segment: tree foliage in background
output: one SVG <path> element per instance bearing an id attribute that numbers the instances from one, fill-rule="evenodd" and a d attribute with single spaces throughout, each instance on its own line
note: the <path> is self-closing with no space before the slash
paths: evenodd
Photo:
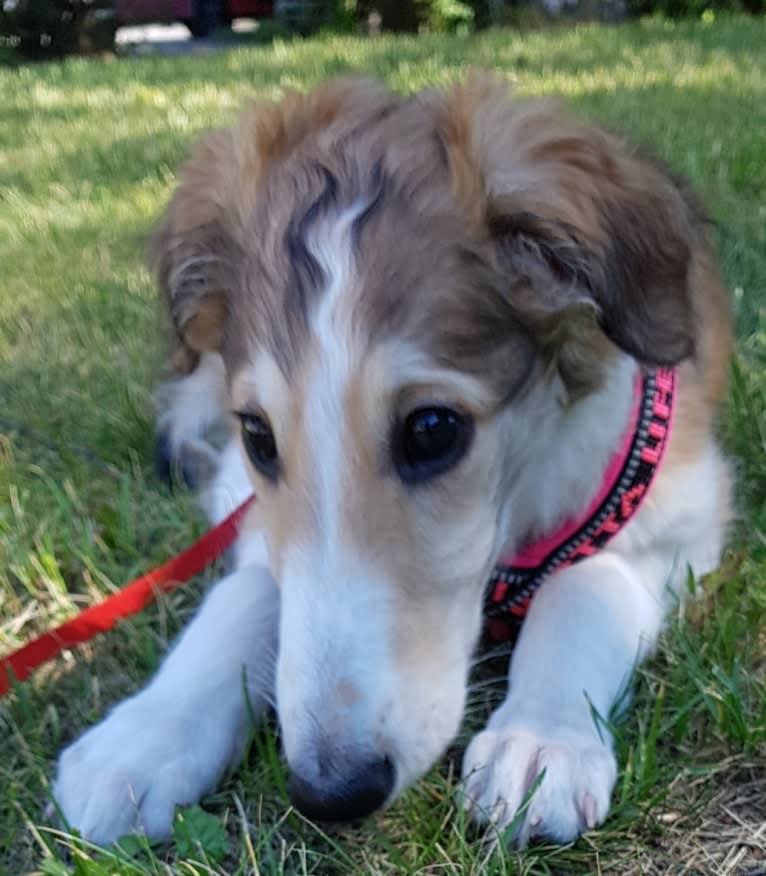
<path id="1" fill-rule="evenodd" d="M 373 9 L 380 14 L 382 30 L 413 33 L 422 28 L 439 31 L 449 31 L 461 26 L 485 27 L 490 23 L 490 0 L 358 0 L 356 6 L 360 18 L 366 18 Z"/>
<path id="2" fill-rule="evenodd" d="M 384 31 L 415 33 L 422 29 L 437 31 L 452 31 L 462 26 L 477 30 L 496 24 L 512 24 L 517 16 L 532 8 L 551 14 L 551 5 L 541 0 L 355 0 L 351 0 L 359 21 L 366 21 L 373 9 L 381 15 L 381 27 Z M 748 12 L 756 15 L 766 12 L 766 0 L 626 0 L 628 14 L 632 16 L 659 14 L 670 18 L 697 17 L 707 12 Z M 558 4 L 565 12 L 565 17 L 606 18 L 608 0 L 575 0 L 575 2 Z"/>
<path id="3" fill-rule="evenodd" d="M 277 22 L 294 34 L 308 34 L 324 28 L 338 31 L 365 30 L 373 17 L 383 31 L 398 33 L 416 33 L 422 30 L 453 31 L 462 28 L 477 30 L 495 24 L 514 24 L 514 14 L 529 6 L 551 11 L 545 0 L 276 0 Z M 24 58 L 38 59 L 104 51 L 112 48 L 115 28 L 114 0 L 0 0 L 0 44 L 10 45 Z M 750 12 L 757 15 L 766 12 L 766 0 L 626 0 L 628 14 L 634 16 L 659 14 L 674 18 L 714 14 L 718 11 Z M 601 17 L 597 11 L 606 0 L 580 0 L 567 12 L 580 17 Z"/>
<path id="4" fill-rule="evenodd" d="M 0 36 L 22 56 L 32 59 L 59 57 L 72 53 L 85 54 L 112 48 L 115 27 L 112 1 L 108 0 L 4 0 L 0 0 Z"/>
<path id="5" fill-rule="evenodd" d="M 653 14 L 660 14 L 671 18 L 698 17 L 705 13 L 713 12 L 745 12 L 753 14 L 763 14 L 766 10 L 766 0 L 627 0 L 628 13 L 633 16 L 639 16 Z"/>
<path id="6" fill-rule="evenodd" d="M 426 4 L 426 23 L 431 30 L 445 31 L 452 30 L 460 26 L 473 26 L 475 15 L 473 4 L 459 0 L 431 0 Z"/>

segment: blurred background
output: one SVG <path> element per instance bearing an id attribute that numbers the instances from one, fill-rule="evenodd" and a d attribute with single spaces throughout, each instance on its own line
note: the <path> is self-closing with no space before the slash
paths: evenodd
<path id="1" fill-rule="evenodd" d="M 766 0 L 0 0 L 0 41 L 23 58 L 39 58 L 118 51 L 128 52 L 143 44 L 165 43 L 165 51 L 183 50 L 179 44 L 189 40 L 222 41 L 234 34 L 249 34 L 248 41 L 266 41 L 276 36 L 307 35 L 321 31 L 375 35 L 379 33 L 469 32 L 499 26 L 550 21 L 592 21 L 617 22 L 632 17 L 654 14 L 675 18 L 726 11 L 759 14 L 766 10 Z"/>

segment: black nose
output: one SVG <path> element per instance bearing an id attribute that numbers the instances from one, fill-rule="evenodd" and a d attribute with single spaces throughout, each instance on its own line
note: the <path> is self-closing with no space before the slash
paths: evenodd
<path id="1" fill-rule="evenodd" d="M 320 821 L 349 821 L 367 816 L 382 806 L 393 790 L 395 779 L 394 765 L 388 756 L 357 765 L 350 765 L 344 776 L 342 767 L 333 771 L 333 776 L 326 779 L 309 780 L 297 773 L 292 773 L 288 785 L 289 796 L 296 808 L 309 818 Z"/>

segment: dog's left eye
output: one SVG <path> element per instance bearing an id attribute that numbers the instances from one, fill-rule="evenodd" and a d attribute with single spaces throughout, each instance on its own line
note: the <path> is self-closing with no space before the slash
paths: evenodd
<path id="1" fill-rule="evenodd" d="M 400 476 L 405 482 L 414 484 L 435 478 L 457 464 L 467 451 L 473 435 L 473 420 L 446 407 L 424 407 L 412 411 L 399 426 L 394 442 L 394 459 Z"/>
<path id="2" fill-rule="evenodd" d="M 264 418 L 255 414 L 240 412 L 236 413 L 241 423 L 243 445 L 252 463 L 261 473 L 272 481 L 276 481 L 279 473 L 279 458 L 276 442 L 272 428 Z"/>

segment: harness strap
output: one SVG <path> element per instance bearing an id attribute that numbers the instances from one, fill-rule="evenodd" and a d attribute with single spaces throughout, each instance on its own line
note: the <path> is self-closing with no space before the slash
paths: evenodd
<path id="1" fill-rule="evenodd" d="M 658 470 L 669 441 L 675 405 L 677 374 L 675 369 L 656 369 L 637 377 L 636 400 L 623 441 L 608 466 L 601 489 L 582 517 L 568 521 L 553 535 L 527 545 L 516 556 L 501 557 L 489 581 L 485 597 L 486 628 L 490 638 L 499 641 L 511 637 L 517 620 L 525 616 L 533 596 L 545 578 L 554 572 L 575 564 L 595 554 L 617 535 L 638 511 Z"/>

